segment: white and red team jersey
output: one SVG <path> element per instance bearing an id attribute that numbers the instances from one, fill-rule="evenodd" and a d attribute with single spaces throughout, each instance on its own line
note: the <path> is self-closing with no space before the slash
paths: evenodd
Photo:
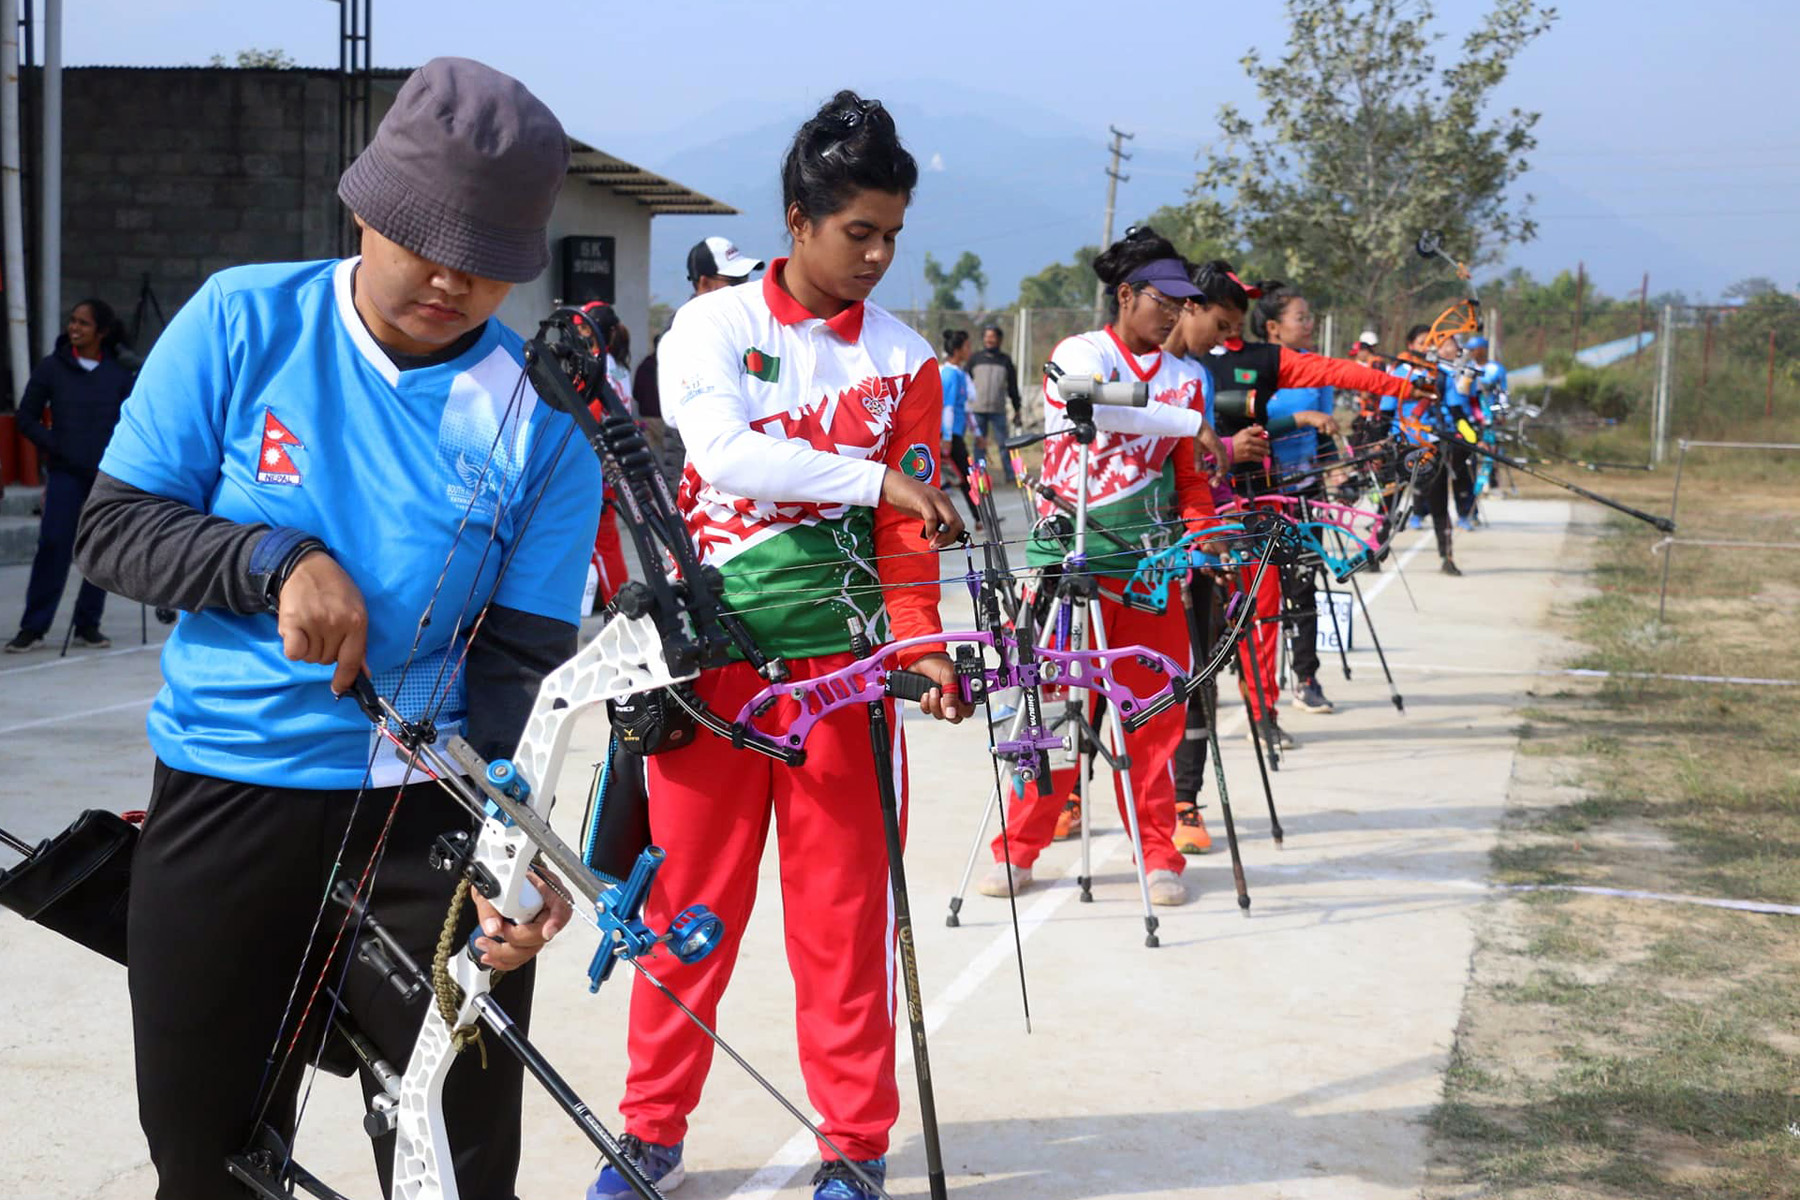
<path id="1" fill-rule="evenodd" d="M 857 304 L 829 320 L 817 319 L 782 289 L 784 260 L 775 260 L 760 284 L 719 289 L 684 304 L 659 346 L 658 369 L 665 419 L 681 433 L 688 459 L 679 490 L 679 506 L 703 562 L 720 567 L 726 578 L 726 594 L 766 647 L 793 658 L 836 652 L 847 646 L 846 616 L 859 616 L 877 642 L 888 617 L 896 638 L 938 631 L 936 599 L 934 555 L 907 553 L 924 549 L 916 521 L 877 505 L 890 467 L 933 485 L 937 481 L 941 387 L 935 354 L 920 335 L 874 304 Z"/>
<path id="2" fill-rule="evenodd" d="M 1087 485 L 1089 506 L 1099 507 L 1120 502 L 1157 482 L 1176 444 L 1197 434 L 1204 420 L 1202 384 L 1193 362 L 1157 350 L 1145 356 L 1133 355 L 1110 327 L 1073 336 L 1059 343 L 1051 357 L 1067 376 L 1118 381 L 1147 383 L 1151 397 L 1144 409 L 1096 405 L 1093 416 L 1100 433 L 1091 447 Z M 1042 480 L 1072 503 L 1077 495 L 1081 446 L 1067 436 L 1046 440 Z M 1046 431 L 1053 433 L 1070 428 L 1064 405 L 1053 384 L 1046 378 L 1044 389 Z M 1055 508 L 1042 501 L 1040 511 L 1048 516 Z"/>

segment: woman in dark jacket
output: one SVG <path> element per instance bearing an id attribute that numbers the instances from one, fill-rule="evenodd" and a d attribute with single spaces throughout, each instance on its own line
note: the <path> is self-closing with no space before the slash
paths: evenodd
<path id="1" fill-rule="evenodd" d="M 40 537 L 28 585 L 25 610 L 18 635 L 4 647 L 7 653 L 22 653 L 40 647 L 54 619 L 72 561 L 79 515 L 95 479 L 97 469 L 135 378 L 117 358 L 123 328 L 111 307 L 99 299 L 86 299 L 75 305 L 53 353 L 38 363 L 24 391 L 18 414 L 19 431 L 38 447 L 46 472 Z M 76 600 L 74 642 L 100 649 L 111 644 L 99 630 L 106 592 L 84 580 Z"/>

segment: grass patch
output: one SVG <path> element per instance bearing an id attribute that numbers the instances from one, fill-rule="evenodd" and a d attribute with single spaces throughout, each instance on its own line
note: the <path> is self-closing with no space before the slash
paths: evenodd
<path id="1" fill-rule="evenodd" d="M 1496 910 L 1505 932 L 1484 934 L 1443 1097 L 1430 1122 L 1436 1159 L 1426 1197 L 1479 1195 L 1534 1200 L 1800 1200 L 1800 920 L 1529 892 Z M 1800 904 L 1800 768 L 1791 731 L 1794 692 L 1615 677 L 1592 686 L 1538 694 L 1520 714 L 1521 751 L 1585 794 L 1569 803 L 1515 805 L 1493 856 L 1495 879 L 1515 883 L 1589 883 L 1656 891 Z M 1656 616 L 1662 560 L 1645 552 L 1655 535 L 1621 519 L 1589 539 L 1594 591 L 1562 615 L 1582 650 L 1575 665 L 1607 671 L 1800 678 L 1800 555 L 1682 548 L 1670 566 L 1667 612 Z M 1682 481 L 1681 536 L 1800 541 L 1800 454 L 1778 463 L 1695 451 Z M 1580 482 L 1643 509 L 1667 511 L 1668 476 L 1612 476 Z"/>

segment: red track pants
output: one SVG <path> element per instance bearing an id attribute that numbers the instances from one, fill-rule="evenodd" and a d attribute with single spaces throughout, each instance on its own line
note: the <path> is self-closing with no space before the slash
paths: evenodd
<path id="1" fill-rule="evenodd" d="M 1132 760 L 1130 772 L 1146 869 L 1183 871 L 1186 859 L 1175 848 L 1174 756 L 1185 732 L 1185 711 L 1177 704 L 1125 737 L 1125 750 Z M 1108 647 L 1138 645 L 1159 651 L 1179 663 L 1188 664 L 1191 656 L 1185 615 L 1177 599 L 1161 614 L 1126 607 L 1103 597 L 1099 603 Z M 1055 771 L 1049 795 L 1039 796 L 1034 786 L 1023 796 L 1013 795 L 1007 807 L 1007 830 L 1012 864 L 1021 867 L 1031 866 L 1050 841 L 1065 797 L 1074 793 L 1075 769 Z M 1162 676 L 1130 660 L 1114 667 L 1118 681 L 1142 697 L 1153 693 L 1165 682 Z M 1127 821 L 1123 790 L 1115 776 L 1115 798 L 1122 823 Z M 995 862 L 1004 861 L 1003 839 L 996 837 L 991 846 Z"/>
<path id="2" fill-rule="evenodd" d="M 1277 652 L 1282 630 L 1280 617 L 1283 599 L 1280 570 L 1271 563 L 1264 572 L 1261 583 L 1254 597 L 1255 613 L 1250 641 L 1255 655 L 1254 665 L 1246 661 L 1241 644 L 1239 651 L 1241 686 L 1245 691 L 1253 718 L 1260 719 L 1264 712 L 1278 707 L 1280 694 L 1277 672 Z M 1240 570 L 1242 586 L 1248 590 L 1255 578 L 1255 567 Z"/>
<path id="3" fill-rule="evenodd" d="M 726 923 L 725 940 L 709 958 L 685 967 L 661 952 L 649 961 L 650 970 L 711 1026 L 730 978 L 756 897 L 759 866 L 772 819 L 778 836 L 787 960 L 795 984 L 799 1058 L 810 1102 L 821 1115 L 821 1128 L 851 1159 L 866 1160 L 885 1155 L 899 1107 L 895 1053 L 895 935 L 884 831 L 866 708 L 856 704 L 829 715 L 811 729 L 803 767 L 791 768 L 703 732 L 692 746 L 647 759 L 652 838 L 668 852 L 647 904 L 647 922 L 661 930 L 688 904 L 708 904 Z M 665 1146 L 682 1140 L 711 1065 L 714 1047 L 665 997 L 639 978 L 631 1000 L 628 1081 L 621 1107 L 628 1133 Z M 736 663 L 702 676 L 696 691 L 728 720 L 764 683 L 748 664 Z M 890 703 L 896 783 L 904 831 L 907 798 L 904 737 Z M 849 664 L 852 654 L 789 661 L 795 679 L 813 678 Z M 777 729 L 795 714 L 794 702 L 783 698 L 758 724 Z"/>

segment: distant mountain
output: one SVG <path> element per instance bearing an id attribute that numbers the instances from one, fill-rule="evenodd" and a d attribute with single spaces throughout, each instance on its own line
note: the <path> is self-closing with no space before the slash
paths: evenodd
<path id="1" fill-rule="evenodd" d="M 1533 211 L 1540 219 L 1539 235 L 1531 242 L 1511 249 L 1502 271 L 1519 265 L 1541 280 L 1584 263 L 1588 277 L 1605 293 L 1618 298 L 1637 291 L 1647 270 L 1652 294 L 1678 289 L 1697 299 L 1702 295 L 1715 295 L 1745 272 L 1734 273 L 1729 267 L 1688 252 L 1645 224 L 1624 216 L 1552 171 L 1534 170 L 1518 186 L 1535 197 Z M 1683 200 L 1657 201 L 1657 207 L 1685 207 Z"/>
<path id="2" fill-rule="evenodd" d="M 896 121 L 923 171 L 896 262 L 876 297 L 892 308 L 917 307 L 930 297 L 921 273 L 926 251 L 947 265 L 966 249 L 980 256 L 988 280 L 987 303 L 1000 306 L 1016 296 L 1018 280 L 1100 238 L 1105 198 L 1106 130 L 1075 128 L 1046 113 L 1013 123 L 973 110 L 938 113 L 896 103 Z M 786 252 L 777 171 L 795 125 L 791 113 L 666 154 L 642 150 L 634 161 L 741 209 L 735 218 L 657 218 L 653 243 L 651 288 L 656 298 L 675 302 L 686 295 L 685 254 L 694 241 L 715 233 L 732 238 L 745 252 L 767 259 Z M 1191 177 L 1191 150 L 1135 144 L 1125 171 L 1134 178 L 1121 186 L 1115 231 L 1158 206 L 1181 199 Z M 975 306 L 974 289 L 965 289 L 964 304 Z"/>
<path id="3" fill-rule="evenodd" d="M 980 256 L 988 279 L 987 304 L 1001 307 L 1017 295 L 1018 280 L 1100 238 L 1105 199 L 1107 135 L 1103 119 L 1086 128 L 1052 113 L 968 92 L 942 89 L 935 94 L 955 97 L 955 108 L 896 102 L 896 121 L 923 171 L 897 262 L 876 297 L 891 308 L 918 308 L 930 297 L 921 272 L 926 251 L 947 265 L 966 249 Z M 651 287 L 654 298 L 675 303 L 686 296 L 685 254 L 694 241 L 714 233 L 730 237 L 746 252 L 767 259 L 786 253 L 778 179 L 779 161 L 809 100 L 793 106 L 729 109 L 639 139 L 613 138 L 620 154 L 741 209 L 733 218 L 659 217 L 654 226 Z M 1713 295 L 1744 272 L 1690 253 L 1646 224 L 1627 218 L 1552 171 L 1534 170 L 1519 186 L 1536 197 L 1534 211 L 1543 218 L 1537 240 L 1513 249 L 1495 273 L 1517 265 L 1544 279 L 1584 261 L 1590 277 L 1610 295 L 1634 292 L 1648 269 L 1653 292 L 1675 289 Z M 1191 143 L 1167 134 L 1132 141 L 1114 225 L 1115 235 L 1162 204 L 1180 202 L 1194 177 L 1196 148 L 1211 129 L 1201 118 Z M 964 305 L 975 307 L 974 289 L 964 289 Z"/>

